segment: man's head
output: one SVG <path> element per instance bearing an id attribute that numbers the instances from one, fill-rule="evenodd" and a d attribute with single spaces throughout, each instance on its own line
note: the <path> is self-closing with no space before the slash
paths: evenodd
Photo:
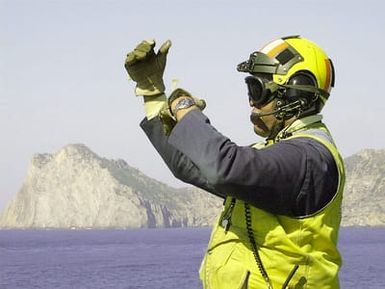
<path id="1" fill-rule="evenodd" d="M 291 36 L 276 40 L 266 45 L 259 51 L 252 53 L 249 59 L 238 65 L 237 70 L 241 72 L 246 72 L 250 74 L 245 80 L 247 85 L 250 104 L 253 108 L 252 120 L 256 134 L 266 137 L 271 137 L 295 118 L 315 114 L 320 112 L 329 96 L 331 89 L 334 85 L 334 69 L 331 61 L 320 47 L 307 39 L 297 36 Z"/>

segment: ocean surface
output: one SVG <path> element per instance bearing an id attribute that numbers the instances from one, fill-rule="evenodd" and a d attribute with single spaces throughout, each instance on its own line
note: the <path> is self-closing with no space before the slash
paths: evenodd
<path id="1" fill-rule="evenodd" d="M 195 289 L 202 288 L 198 275 L 198 269 L 209 238 L 210 229 L 206 228 L 192 229 L 154 229 L 132 230 L 86 230 L 82 231 L 72 230 L 65 231 L 55 230 L 44 231 L 36 230 L 0 230 L 0 289 L 102 289 L 106 288 L 123 289 L 152 288 L 163 289 Z M 385 289 L 385 228 L 342 228 L 340 236 L 340 248 L 345 261 L 340 275 L 342 289 Z"/>

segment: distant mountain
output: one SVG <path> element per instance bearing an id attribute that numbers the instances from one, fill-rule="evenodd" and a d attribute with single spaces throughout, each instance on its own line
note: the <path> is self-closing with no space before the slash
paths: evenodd
<path id="1" fill-rule="evenodd" d="M 176 189 L 148 177 L 122 160 L 110 160 L 100 157 L 82 144 L 67 145 L 55 154 L 38 154 L 33 157 L 29 167 L 26 179 L 17 195 L 8 205 L 0 218 L 0 227 L 11 228 L 141 228 L 167 227 L 210 226 L 222 207 L 222 199 L 195 188 Z M 372 226 L 385 225 L 385 150 L 364 150 L 345 159 L 347 177 L 342 212 L 343 217 L 342 226 Z"/>
<path id="2" fill-rule="evenodd" d="M 345 159 L 346 175 L 347 174 L 344 195 L 342 215 L 342 225 L 347 226 L 374 226 L 385 225 L 385 149 L 379 150 L 367 149 Z"/>
<path id="3" fill-rule="evenodd" d="M 122 160 L 108 160 L 98 156 L 84 145 L 76 144 L 67 146 L 55 154 L 38 154 L 33 157 L 29 167 L 26 179 L 16 198 L 9 203 L 0 219 L 0 227 L 33 228 L 102 228 L 110 227 L 121 228 L 172 227 L 205 226 L 211 225 L 222 204 L 222 200 L 203 191 L 193 188 L 176 189 L 148 177 Z"/>

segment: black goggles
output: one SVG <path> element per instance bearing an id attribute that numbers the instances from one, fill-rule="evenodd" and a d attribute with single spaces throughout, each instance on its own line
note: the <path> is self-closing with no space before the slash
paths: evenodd
<path id="1" fill-rule="evenodd" d="M 249 99 L 256 105 L 263 105 L 268 103 L 274 99 L 277 95 L 280 86 L 271 80 L 266 79 L 254 76 L 249 76 L 244 79 L 247 85 Z"/>
<path id="2" fill-rule="evenodd" d="M 269 79 L 263 78 L 256 76 L 249 76 L 245 78 L 246 85 L 247 84 L 249 100 L 250 100 L 256 105 L 264 105 L 268 103 L 277 97 L 281 98 L 287 95 L 287 90 L 295 90 L 314 94 L 315 96 L 319 95 L 323 97 L 324 99 L 328 99 L 329 95 L 327 91 L 315 87 L 311 85 L 287 85 L 289 84 L 282 85 L 278 84 L 273 81 Z"/>

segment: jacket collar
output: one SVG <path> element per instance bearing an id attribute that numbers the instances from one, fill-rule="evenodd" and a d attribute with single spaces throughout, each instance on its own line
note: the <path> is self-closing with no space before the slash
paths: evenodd
<path id="1" fill-rule="evenodd" d="M 295 120 L 292 124 L 286 127 L 279 132 L 275 138 L 275 142 L 280 141 L 278 140 L 284 139 L 296 133 L 297 132 L 301 131 L 315 123 L 319 122 L 323 119 L 322 115 L 318 114 L 317 115 L 313 115 L 309 116 L 299 119 Z"/>

